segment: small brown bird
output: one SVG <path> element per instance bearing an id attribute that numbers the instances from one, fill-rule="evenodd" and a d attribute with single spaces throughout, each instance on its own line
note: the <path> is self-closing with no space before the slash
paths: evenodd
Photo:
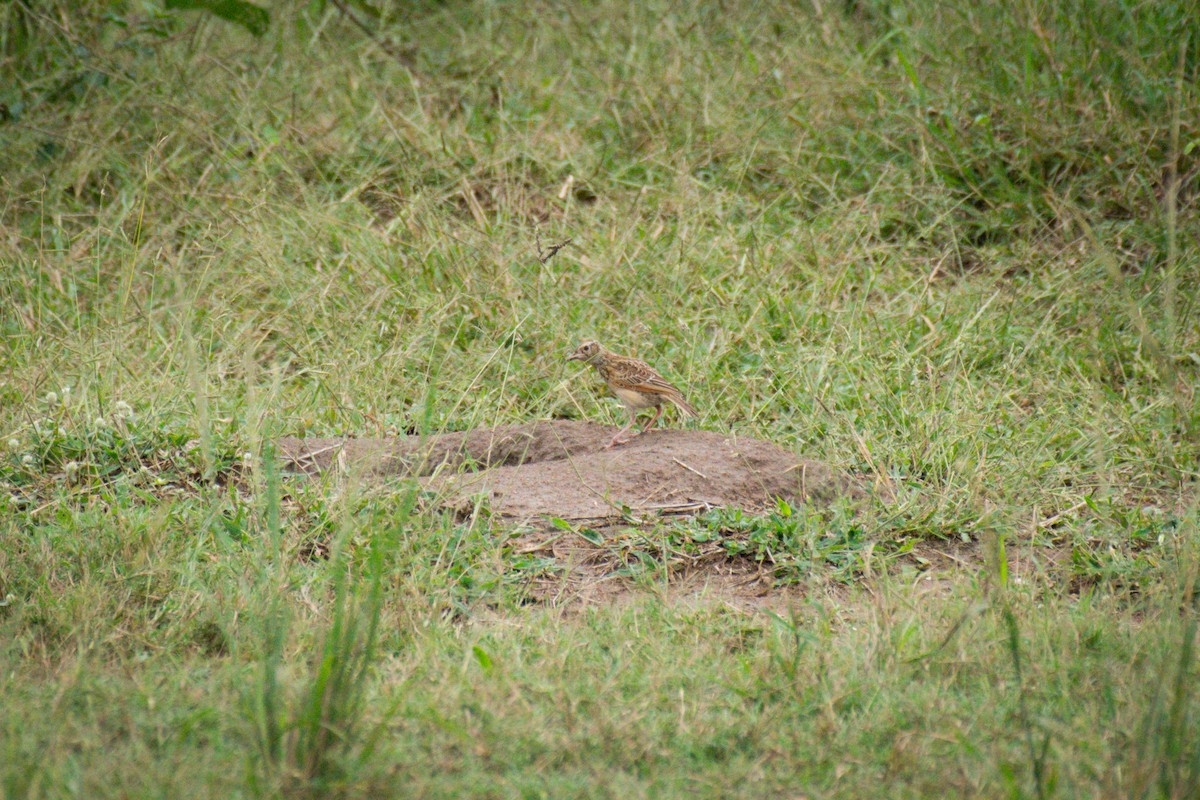
<path id="1" fill-rule="evenodd" d="M 620 438 L 635 425 L 638 411 L 652 407 L 656 409 L 655 415 L 639 432 L 645 432 L 657 422 L 662 413 L 664 400 L 668 400 L 677 406 L 685 416 L 692 417 L 697 415 L 696 409 L 685 400 L 680 391 L 646 363 L 637 359 L 618 355 L 604 349 L 598 342 L 589 341 L 580 345 L 567 361 L 579 360 L 590 364 L 597 369 L 611 391 L 627 409 L 630 419 L 628 424 L 614 436 L 608 447 L 626 443 L 630 440 Z"/>

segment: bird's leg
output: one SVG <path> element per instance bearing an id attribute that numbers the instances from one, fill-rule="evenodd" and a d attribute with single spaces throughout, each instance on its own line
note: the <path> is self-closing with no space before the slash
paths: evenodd
<path id="1" fill-rule="evenodd" d="M 663 405 L 660 404 L 656 407 L 654 416 L 642 427 L 641 432 L 644 433 L 654 426 L 657 423 L 663 412 Z"/>
<path id="2" fill-rule="evenodd" d="M 605 449 L 608 449 L 618 445 L 627 443 L 630 439 L 621 439 L 622 435 L 628 432 L 636 424 L 636 410 L 632 408 L 628 408 L 630 418 L 628 424 L 614 436 Z"/>

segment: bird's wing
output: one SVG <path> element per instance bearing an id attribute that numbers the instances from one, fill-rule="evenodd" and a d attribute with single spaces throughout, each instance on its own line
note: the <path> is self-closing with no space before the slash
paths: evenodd
<path id="1" fill-rule="evenodd" d="M 644 384 L 648 386 L 659 383 L 669 386 L 657 372 L 647 364 L 636 359 L 629 358 L 611 359 L 608 365 L 608 379 L 625 388 L 635 389 Z M 645 391 L 655 391 L 652 387 Z"/>

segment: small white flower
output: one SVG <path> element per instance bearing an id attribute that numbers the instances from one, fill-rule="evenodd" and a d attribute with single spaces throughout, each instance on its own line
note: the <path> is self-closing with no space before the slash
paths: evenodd
<path id="1" fill-rule="evenodd" d="M 114 405 L 114 416 L 120 418 L 124 418 L 132 416 L 133 411 L 131 406 L 126 402 L 122 400 L 118 400 Z"/>
<path id="2" fill-rule="evenodd" d="M 102 416 L 97 416 L 93 422 L 93 426 L 96 428 L 102 428 L 107 427 L 107 423 L 106 419 Z"/>
<path id="3" fill-rule="evenodd" d="M 9 448 L 15 450 L 20 446 L 20 442 L 15 438 L 10 438 L 7 443 Z"/>
<path id="4" fill-rule="evenodd" d="M 53 391 L 48 391 L 45 396 L 45 402 L 50 405 L 55 405 L 58 401 L 58 397 L 57 393 Z"/>
<path id="5" fill-rule="evenodd" d="M 61 394 L 65 403 L 71 392 L 71 386 L 63 386 L 61 389 Z"/>
<path id="6" fill-rule="evenodd" d="M 35 459 L 31 454 L 25 454 L 22 458 L 22 464 L 25 466 L 33 466 Z"/>
<path id="7" fill-rule="evenodd" d="M 248 463 L 253 460 L 253 452 L 247 451 L 242 454 L 242 461 Z"/>
<path id="8" fill-rule="evenodd" d="M 72 460 L 65 465 L 64 469 L 66 473 L 69 477 L 74 475 L 79 469 L 80 464 L 76 461 Z"/>

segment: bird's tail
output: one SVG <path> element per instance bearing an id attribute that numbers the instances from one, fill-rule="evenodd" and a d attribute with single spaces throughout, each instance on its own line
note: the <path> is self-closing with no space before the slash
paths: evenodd
<path id="1" fill-rule="evenodd" d="M 676 391 L 667 395 L 667 396 L 679 409 L 686 417 L 698 417 L 698 411 L 689 403 L 684 399 L 681 393 Z"/>

